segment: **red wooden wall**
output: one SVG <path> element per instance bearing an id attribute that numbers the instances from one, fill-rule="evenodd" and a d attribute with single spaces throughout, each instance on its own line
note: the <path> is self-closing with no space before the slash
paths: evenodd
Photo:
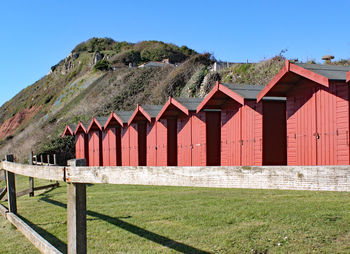
<path id="1" fill-rule="evenodd" d="M 147 126 L 147 166 L 157 166 L 157 122 L 153 120 L 152 121 L 150 124 L 148 121 Z"/>
<path id="2" fill-rule="evenodd" d="M 106 166 L 120 166 L 121 164 L 121 134 L 120 127 L 108 127 L 103 131 L 102 140 L 102 147 L 103 161 L 103 165 Z"/>
<path id="3" fill-rule="evenodd" d="M 254 100 L 246 100 L 242 110 L 242 163 L 243 166 L 255 166 L 262 165 L 263 142 L 262 137 L 262 103 L 258 103 Z"/>
<path id="4" fill-rule="evenodd" d="M 121 160 L 122 166 L 130 166 L 130 140 L 129 131 L 129 127 L 125 124 L 121 129 Z"/>
<path id="5" fill-rule="evenodd" d="M 157 166 L 167 166 L 168 164 L 168 153 L 167 149 L 168 145 L 167 132 L 167 119 L 159 119 L 161 120 L 157 121 L 156 130 L 157 154 Z"/>
<path id="6" fill-rule="evenodd" d="M 178 158 L 177 163 L 178 161 L 178 166 L 192 166 L 192 118 L 191 116 L 187 117 L 188 116 L 184 117 L 178 118 L 177 123 L 177 130 L 178 136 L 177 134 L 178 144 L 178 151 L 177 149 Z"/>
<path id="7" fill-rule="evenodd" d="M 138 140 L 138 124 L 136 123 L 133 123 L 128 126 L 129 131 L 129 137 L 130 155 L 130 166 L 138 166 L 139 164 L 139 159 Z"/>
<path id="8" fill-rule="evenodd" d="M 228 103 L 223 107 L 221 115 L 221 165 L 226 166 L 230 165 L 235 166 L 241 165 L 242 161 L 241 138 L 241 112 L 242 108 L 240 104 L 232 100 L 232 103 Z"/>
<path id="9" fill-rule="evenodd" d="M 206 166 L 207 159 L 206 156 L 206 121 L 205 116 L 206 118 L 206 113 L 204 112 L 200 112 L 196 114 L 192 114 L 192 166 Z"/>
<path id="10" fill-rule="evenodd" d="M 87 135 L 83 132 L 77 132 L 75 136 L 75 144 L 76 158 L 79 159 L 86 159 L 86 163 L 88 164 L 89 163 L 88 158 L 88 144 Z"/>
<path id="11" fill-rule="evenodd" d="M 102 166 L 102 134 L 100 130 L 98 129 L 91 129 L 88 134 L 88 141 L 89 153 L 88 157 L 89 161 L 89 166 Z"/>
<path id="12" fill-rule="evenodd" d="M 303 80 L 300 85 L 287 95 L 287 157 L 288 165 L 349 165 L 349 87 L 344 83 L 339 83 L 331 82 L 330 87 L 326 88 L 308 80 Z"/>

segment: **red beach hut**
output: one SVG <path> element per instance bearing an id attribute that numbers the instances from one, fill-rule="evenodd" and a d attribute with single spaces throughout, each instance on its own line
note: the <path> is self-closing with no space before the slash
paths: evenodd
<path id="1" fill-rule="evenodd" d="M 123 122 L 113 111 L 109 117 L 106 121 L 104 125 L 102 136 L 103 166 L 121 166 L 122 164 L 121 155 L 121 129 L 123 126 Z"/>
<path id="2" fill-rule="evenodd" d="M 217 83 L 216 85 L 197 108 L 197 113 L 202 111 L 206 113 L 207 139 L 207 147 L 206 154 L 208 165 L 242 165 L 246 166 L 263 165 L 286 165 L 285 141 L 286 137 L 285 124 L 285 98 L 268 98 L 260 103 L 256 103 L 256 97 L 263 88 L 263 86 L 249 85 L 221 84 Z"/>
<path id="3" fill-rule="evenodd" d="M 162 126 L 155 121 L 157 115 L 161 109 L 161 106 L 155 105 L 146 105 L 142 106 L 138 105 L 128 122 L 130 130 L 130 164 L 134 166 L 157 166 L 157 128 L 165 128 L 167 127 Z"/>
<path id="4" fill-rule="evenodd" d="M 82 122 L 79 122 L 74 132 L 75 138 L 75 145 L 76 159 L 86 159 L 86 163 L 88 167 L 89 165 L 89 160 L 88 145 L 87 128 L 87 124 L 83 124 Z"/>
<path id="5" fill-rule="evenodd" d="M 89 166 L 102 166 L 102 157 L 103 159 L 102 152 L 102 138 L 103 122 L 102 124 L 100 123 L 101 119 L 98 122 L 97 118 L 93 117 L 91 122 L 87 130 L 88 137 L 88 141 L 89 161 Z"/>
<path id="6" fill-rule="evenodd" d="M 163 107 L 157 117 L 157 120 L 167 125 L 166 132 L 163 132 L 163 137 L 162 139 L 167 149 L 163 151 L 161 157 L 167 159 L 167 165 L 190 166 L 197 166 L 206 165 L 205 157 L 204 157 L 203 152 L 206 146 L 205 133 L 205 114 L 201 113 L 197 114 L 196 109 L 202 100 L 201 98 L 169 98 L 167 102 Z"/>
<path id="7" fill-rule="evenodd" d="M 287 98 L 286 109 L 287 113 L 286 117 L 287 127 L 287 161 L 288 165 L 348 165 L 350 152 L 349 147 L 349 91 L 350 67 L 329 65 L 292 63 L 286 60 L 285 66 L 281 70 L 258 95 L 258 102 L 267 96 L 284 96 Z"/>

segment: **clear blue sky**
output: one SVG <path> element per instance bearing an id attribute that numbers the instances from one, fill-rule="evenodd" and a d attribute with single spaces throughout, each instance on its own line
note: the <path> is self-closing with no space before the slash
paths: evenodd
<path id="1" fill-rule="evenodd" d="M 232 61 L 257 61 L 274 56 L 284 49 L 288 49 L 285 57 L 298 58 L 302 60 L 313 59 L 321 61 L 321 55 L 332 54 L 337 58 L 350 58 L 350 23 L 349 19 L 350 1 L 346 0 L 324 1 L 320 0 L 268 1 L 259 0 L 253 1 L 204 1 L 179 0 L 173 1 L 125 1 L 53 0 L 17 1 L 0 1 L 0 46 L 1 50 L 0 73 L 0 105 L 11 98 L 21 90 L 47 74 L 51 66 L 67 56 L 77 44 L 92 37 L 110 37 L 119 41 L 137 42 L 143 40 L 159 40 L 187 46 L 199 52 L 212 52 L 217 59 Z"/>

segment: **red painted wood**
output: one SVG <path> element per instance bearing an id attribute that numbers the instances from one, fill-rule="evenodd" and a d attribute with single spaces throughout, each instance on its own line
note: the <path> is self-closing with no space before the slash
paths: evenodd
<path id="1" fill-rule="evenodd" d="M 262 117 L 260 103 L 258 106 L 255 101 L 249 100 L 245 104 L 242 108 L 242 141 L 242 165 L 245 166 L 262 165 Z"/>
<path id="2" fill-rule="evenodd" d="M 147 151 L 147 137 L 146 139 L 147 131 L 147 126 L 146 122 L 138 122 L 137 126 L 138 130 L 138 163 L 139 161 L 138 166 L 146 166 L 147 160 L 147 155 L 146 157 Z"/>
<path id="3" fill-rule="evenodd" d="M 77 132 L 75 136 L 75 142 L 76 158 L 79 159 L 86 159 L 86 162 L 89 163 L 88 158 L 88 144 L 87 135 L 83 132 Z"/>
<path id="4" fill-rule="evenodd" d="M 130 166 L 139 166 L 139 156 L 138 141 L 139 143 L 138 134 L 138 125 L 137 123 L 133 123 L 129 125 L 129 137 L 130 155 Z"/>
<path id="5" fill-rule="evenodd" d="M 101 131 L 97 129 L 91 129 L 89 133 L 88 134 L 89 157 L 89 166 L 102 166 L 102 138 Z"/>
<path id="6" fill-rule="evenodd" d="M 130 166 L 130 142 L 129 127 L 126 125 L 124 125 L 121 129 L 121 162 L 122 166 Z"/>
<path id="7" fill-rule="evenodd" d="M 157 122 L 153 120 L 152 121 L 150 124 L 148 121 L 147 126 L 147 166 L 157 166 Z"/>
<path id="8" fill-rule="evenodd" d="M 167 135 L 167 119 L 159 119 L 161 120 L 157 121 L 157 161 L 156 165 L 159 166 L 167 166 L 168 164 L 167 158 L 168 154 L 167 149 L 168 144 Z"/>
<path id="9" fill-rule="evenodd" d="M 206 149 L 206 123 L 205 116 L 206 116 L 205 112 L 200 112 L 196 114 L 192 114 L 192 166 L 206 166 L 207 162 Z"/>
<path id="10" fill-rule="evenodd" d="M 291 98 L 287 98 L 290 103 L 287 102 L 287 126 L 288 140 L 287 153 L 288 157 L 287 161 L 288 165 L 317 165 L 316 156 L 316 140 L 315 136 L 316 132 L 316 103 L 314 95 L 315 89 L 313 86 L 308 86 L 307 88 L 303 87 L 303 89 L 295 89 L 292 94 Z M 288 108 L 293 105 L 293 110 Z"/>
<path id="11" fill-rule="evenodd" d="M 192 137 L 191 139 L 192 133 L 192 119 L 191 114 L 189 117 L 185 116 L 187 117 L 178 118 L 177 123 L 177 129 L 178 147 L 177 151 L 178 157 L 178 166 L 192 166 Z"/>
<path id="12" fill-rule="evenodd" d="M 206 156 L 207 166 L 219 166 L 220 164 L 220 160 L 221 138 L 221 113 L 220 111 L 218 112 L 206 112 L 206 138 L 207 142 L 206 149 Z"/>
<path id="13" fill-rule="evenodd" d="M 286 134 L 286 103 L 283 101 L 262 101 L 263 107 L 263 165 L 287 165 L 287 157 Z"/>
<path id="14" fill-rule="evenodd" d="M 103 132 L 102 138 L 103 158 L 103 166 L 117 166 L 121 165 L 121 158 L 120 160 L 121 155 L 120 132 L 120 128 L 118 127 L 107 127 Z"/>
<path id="15" fill-rule="evenodd" d="M 177 120 L 174 118 L 170 118 L 172 119 L 167 119 L 167 162 L 168 166 L 177 166 Z"/>
<path id="16" fill-rule="evenodd" d="M 349 118 L 350 113 L 349 110 L 349 84 L 339 83 L 332 83 L 331 86 L 336 85 L 335 99 L 336 111 L 336 134 L 335 139 L 336 146 L 335 148 L 337 156 L 337 164 L 340 165 L 350 165 L 349 133 L 349 123 L 350 125 Z"/>
<path id="17" fill-rule="evenodd" d="M 221 115 L 221 165 L 226 166 L 234 166 L 241 165 L 241 105 L 238 103 L 233 101 L 230 103 L 228 103 L 223 107 Z"/>

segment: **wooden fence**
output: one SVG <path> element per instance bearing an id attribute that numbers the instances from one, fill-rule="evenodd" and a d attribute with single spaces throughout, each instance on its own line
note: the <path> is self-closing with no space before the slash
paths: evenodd
<path id="1" fill-rule="evenodd" d="M 323 186 L 328 187 L 324 190 L 350 191 L 350 177 L 349 166 L 297 167 L 276 166 L 272 167 L 85 167 L 85 160 L 75 160 L 69 161 L 68 166 L 26 165 L 13 163 L 13 156 L 8 155 L 5 161 L 0 162 L 0 169 L 5 171 L 8 194 L 8 210 L 0 204 L 0 212 L 12 223 L 43 253 L 61 253 L 33 230 L 17 216 L 15 174 L 55 181 L 63 181 L 67 183 L 67 253 L 87 253 L 86 222 L 86 184 L 97 184 L 101 183 L 108 184 L 123 184 L 205 187 L 244 188 L 289 189 L 323 190 Z"/>

